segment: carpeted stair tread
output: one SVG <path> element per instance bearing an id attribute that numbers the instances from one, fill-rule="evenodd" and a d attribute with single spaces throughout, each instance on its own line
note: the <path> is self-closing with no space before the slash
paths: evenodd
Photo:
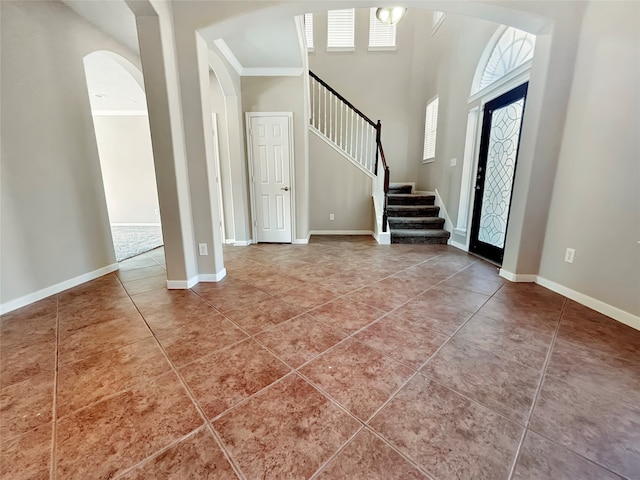
<path id="1" fill-rule="evenodd" d="M 387 212 L 389 217 L 422 217 L 437 216 L 439 212 L 440 208 L 432 205 L 387 205 Z"/>
<path id="2" fill-rule="evenodd" d="M 388 199 L 388 205 L 433 205 L 435 201 L 435 195 L 430 194 L 426 192 L 422 193 L 412 193 L 408 194 L 402 193 L 391 193 L 387 195 Z"/>
<path id="3" fill-rule="evenodd" d="M 398 184 L 394 185 L 390 185 L 388 194 L 410 194 L 412 191 L 412 185 L 407 185 Z"/>
<path id="4" fill-rule="evenodd" d="M 450 236 L 449 232 L 441 229 L 437 230 L 434 229 L 426 230 L 391 229 L 391 243 L 414 244 L 446 244 Z"/>
<path id="5" fill-rule="evenodd" d="M 444 218 L 434 216 L 429 217 L 389 217 L 388 220 L 391 228 L 406 229 L 441 229 L 445 222 Z"/>
<path id="6" fill-rule="evenodd" d="M 412 229 L 391 229 L 391 236 L 420 237 L 428 237 L 449 238 L 450 234 L 449 232 L 442 229 L 424 229 L 420 230 Z"/>

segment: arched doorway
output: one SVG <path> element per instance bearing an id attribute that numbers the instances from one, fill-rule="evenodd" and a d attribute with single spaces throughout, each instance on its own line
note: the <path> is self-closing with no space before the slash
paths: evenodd
<path id="1" fill-rule="evenodd" d="M 163 245 L 158 198 L 145 95 L 141 83 L 141 78 L 136 78 L 131 74 L 139 71 L 124 59 L 110 52 L 96 51 L 84 57 L 85 71 L 103 180 L 115 254 L 118 262 L 157 248 Z"/>
<path id="2" fill-rule="evenodd" d="M 462 181 L 457 223 L 455 232 L 467 237 L 466 248 L 501 265 L 503 257 L 522 120 L 530 70 L 535 47 L 535 36 L 512 27 L 500 26 L 488 43 L 477 67 L 468 101 L 469 109 L 467 124 Z"/>

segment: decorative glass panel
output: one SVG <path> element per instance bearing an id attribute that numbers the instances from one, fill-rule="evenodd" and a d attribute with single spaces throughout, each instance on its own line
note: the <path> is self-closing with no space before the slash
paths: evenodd
<path id="1" fill-rule="evenodd" d="M 482 205 L 478 237 L 480 241 L 504 249 L 504 243 L 512 189 L 524 102 L 523 98 L 511 104 L 496 110 L 492 113 Z"/>
<path id="2" fill-rule="evenodd" d="M 536 36 L 517 29 L 510 27 L 502 35 L 493 50 L 485 68 L 477 89 L 479 91 L 493 83 L 524 63 L 533 58 Z"/>

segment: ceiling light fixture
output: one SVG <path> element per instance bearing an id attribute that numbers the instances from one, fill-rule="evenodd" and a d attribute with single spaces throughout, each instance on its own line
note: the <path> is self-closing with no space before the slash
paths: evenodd
<path id="1" fill-rule="evenodd" d="M 379 21 L 384 25 L 395 25 L 403 18 L 406 13 L 407 9 L 403 7 L 381 7 L 376 10 L 376 16 Z"/>

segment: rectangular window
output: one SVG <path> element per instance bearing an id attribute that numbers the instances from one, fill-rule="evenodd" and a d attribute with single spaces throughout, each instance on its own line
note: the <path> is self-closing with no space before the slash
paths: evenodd
<path id="1" fill-rule="evenodd" d="M 354 28 L 355 22 L 354 9 L 345 9 L 343 10 L 332 10 L 328 11 L 327 44 L 327 50 L 339 51 L 342 50 L 354 50 L 355 46 L 354 39 Z"/>
<path id="2" fill-rule="evenodd" d="M 369 41 L 369 50 L 396 50 L 396 25 L 384 25 L 377 19 L 376 14 L 377 8 L 370 8 Z"/>
<path id="3" fill-rule="evenodd" d="M 314 51 L 313 30 L 313 14 L 309 13 L 304 15 L 305 34 L 306 42 L 307 49 L 310 51 Z"/>
<path id="4" fill-rule="evenodd" d="M 423 156 L 423 163 L 427 163 L 431 162 L 435 159 L 436 145 L 437 120 L 438 118 L 438 107 L 439 99 L 437 96 L 428 103 L 426 108 L 425 125 L 424 145 Z"/>

